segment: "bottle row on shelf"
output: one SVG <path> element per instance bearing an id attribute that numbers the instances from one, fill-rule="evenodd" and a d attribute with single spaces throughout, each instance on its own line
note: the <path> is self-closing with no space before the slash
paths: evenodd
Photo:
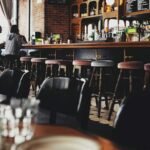
<path id="1" fill-rule="evenodd" d="M 138 24 L 134 24 L 126 26 L 122 27 L 124 26 L 117 27 L 119 26 L 113 26 L 110 28 L 107 27 L 107 26 L 102 29 L 100 29 L 98 25 L 92 24 L 84 25 L 84 28 L 82 32 L 82 40 L 85 41 L 107 41 L 114 42 L 112 41 L 119 42 L 124 41 L 122 42 L 129 41 L 150 41 L 150 25 L 147 21 L 147 23 L 143 23 L 142 25 L 137 23 Z"/>
<path id="2" fill-rule="evenodd" d="M 70 44 L 71 43 L 71 39 L 69 38 L 68 37 L 67 41 L 63 41 L 63 39 L 61 35 L 59 34 L 53 33 L 49 33 L 51 34 L 45 34 L 45 37 L 40 36 L 36 36 L 34 33 L 31 37 L 31 43 L 29 44 L 36 45 L 51 44 L 64 44 L 65 43 Z"/>

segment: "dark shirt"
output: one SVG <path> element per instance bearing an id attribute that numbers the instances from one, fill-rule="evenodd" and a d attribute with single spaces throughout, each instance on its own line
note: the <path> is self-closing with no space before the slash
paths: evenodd
<path id="1" fill-rule="evenodd" d="M 4 48 L 4 43 L 0 43 L 0 49 L 3 48 Z"/>

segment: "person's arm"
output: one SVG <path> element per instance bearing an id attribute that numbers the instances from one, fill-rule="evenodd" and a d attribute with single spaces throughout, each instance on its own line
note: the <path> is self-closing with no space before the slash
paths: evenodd
<path id="1" fill-rule="evenodd" d="M 24 37 L 26 36 L 20 35 L 21 41 L 22 44 L 26 44 L 27 42 L 26 38 Z"/>

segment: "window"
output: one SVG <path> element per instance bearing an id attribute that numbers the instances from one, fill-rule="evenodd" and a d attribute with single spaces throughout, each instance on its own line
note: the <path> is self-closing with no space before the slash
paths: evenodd
<path id="1" fill-rule="evenodd" d="M 17 0 L 13 0 L 13 5 L 12 16 L 11 23 L 13 24 L 17 24 Z"/>
<path id="2" fill-rule="evenodd" d="M 6 37 L 9 32 L 9 26 L 6 18 L 3 13 L 1 7 L 0 10 L 0 16 L 1 20 L 4 20 L 0 22 L 0 26 L 2 27 L 2 33 L 0 33 L 0 43 L 3 43 L 6 39 Z M 13 24 L 17 24 L 17 0 L 13 0 L 13 7 L 12 16 L 11 23 Z"/>
<path id="3" fill-rule="evenodd" d="M 2 28 L 2 33 L 0 33 L 0 43 L 3 43 L 6 39 L 6 37 L 9 31 L 9 28 L 8 23 L 0 7 L 0 16 L 1 20 L 2 20 L 4 21 L 0 21 L 0 25 Z"/>

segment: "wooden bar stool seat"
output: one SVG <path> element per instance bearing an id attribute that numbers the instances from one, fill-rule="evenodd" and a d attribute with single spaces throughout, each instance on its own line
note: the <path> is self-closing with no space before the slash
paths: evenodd
<path id="1" fill-rule="evenodd" d="M 90 66 L 91 64 L 91 60 L 73 60 L 73 65 L 76 66 Z"/>
<path id="2" fill-rule="evenodd" d="M 20 61 L 25 62 L 30 62 L 32 57 L 20 57 Z"/>
<path id="3" fill-rule="evenodd" d="M 47 58 L 32 58 L 31 61 L 33 63 L 44 63 Z"/>
<path id="4" fill-rule="evenodd" d="M 143 69 L 143 63 L 139 61 L 129 61 L 127 62 L 122 62 L 118 63 L 118 69 L 125 69 L 130 70 Z"/>
<path id="5" fill-rule="evenodd" d="M 36 90 L 38 85 L 40 88 L 40 85 L 43 81 L 45 78 L 45 60 L 48 58 L 31 58 L 31 64 L 32 62 L 31 67 L 31 81 L 33 81 L 32 84 L 34 88 L 33 88 L 35 91 L 35 96 L 36 94 Z"/>
<path id="6" fill-rule="evenodd" d="M 89 78 L 89 75 L 90 71 L 89 71 L 91 68 L 91 60 L 73 60 L 72 65 L 73 63 L 73 73 L 75 77 L 85 77 Z"/>
<path id="7" fill-rule="evenodd" d="M 52 77 L 55 76 L 67 76 L 72 72 L 68 69 L 70 69 L 72 65 L 72 61 L 70 60 L 63 60 L 60 59 L 56 60 L 47 60 L 45 61 L 46 67 L 46 76 L 45 74 L 46 78 L 48 76 Z"/>
<path id="8" fill-rule="evenodd" d="M 144 70 L 150 72 L 150 63 L 146 63 L 145 65 L 144 63 Z"/>
<path id="9" fill-rule="evenodd" d="M 20 57 L 21 66 L 21 70 L 22 69 L 26 71 L 30 71 L 31 67 L 31 58 L 33 57 L 25 56 L 24 57 Z"/>
<path id="10" fill-rule="evenodd" d="M 114 62 L 111 60 L 95 60 L 97 61 L 92 61 L 91 64 L 92 67 L 110 67 L 114 66 Z"/>
<path id="11" fill-rule="evenodd" d="M 125 93 L 124 94 L 123 96 L 126 96 L 134 90 L 137 86 L 137 85 L 141 85 L 142 87 L 143 83 L 143 74 L 144 66 L 143 62 L 139 61 L 124 61 L 126 62 L 122 62 L 118 63 L 118 69 L 120 69 L 120 71 L 116 84 L 114 91 L 113 97 L 112 100 L 112 105 L 111 103 L 108 119 L 109 121 L 111 118 L 111 117 L 114 107 L 115 104 L 120 104 L 122 97 L 121 99 L 117 99 L 117 97 L 119 89 Z M 125 82 L 123 82 L 127 84 L 125 85 L 124 83 L 123 86 L 120 88 L 119 88 L 120 84 L 120 83 L 123 78 Z M 129 81 L 126 81 L 127 80 Z"/>
<path id="12" fill-rule="evenodd" d="M 98 117 L 100 117 L 101 109 L 101 101 L 104 100 L 105 100 L 106 107 L 107 109 L 109 108 L 108 104 L 108 100 L 107 95 L 108 97 L 108 91 L 109 91 L 107 87 L 109 87 L 106 85 L 111 84 L 108 82 L 113 80 L 112 79 L 110 80 L 111 75 L 112 77 L 112 72 L 109 71 L 112 70 L 113 66 L 114 66 L 114 62 L 111 60 L 96 60 L 91 62 L 91 66 L 93 69 L 89 85 L 91 88 L 92 86 L 95 87 L 91 89 L 94 89 L 93 93 L 95 98 L 96 98 L 97 105 L 98 109 Z M 102 99 L 102 96 L 106 97 L 104 98 L 106 99 Z"/>

